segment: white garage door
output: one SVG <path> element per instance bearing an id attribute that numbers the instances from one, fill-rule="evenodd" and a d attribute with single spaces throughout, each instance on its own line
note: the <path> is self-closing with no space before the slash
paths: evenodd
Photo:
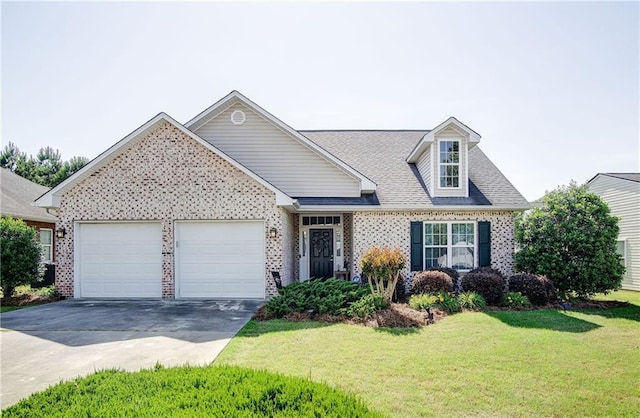
<path id="1" fill-rule="evenodd" d="M 260 221 L 211 221 L 209 222 L 176 222 L 176 256 L 177 296 L 183 298 L 265 298 L 265 262 L 264 223 Z"/>
<path id="2" fill-rule="evenodd" d="M 162 232 L 160 223 L 122 222 L 124 223 L 78 223 L 78 234 L 76 238 L 76 276 L 78 283 L 80 297 L 101 298 L 160 298 L 162 294 Z"/>

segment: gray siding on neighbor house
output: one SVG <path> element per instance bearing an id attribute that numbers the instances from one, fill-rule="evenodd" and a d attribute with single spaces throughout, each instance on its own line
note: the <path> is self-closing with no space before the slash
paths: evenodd
<path id="1" fill-rule="evenodd" d="M 589 183 L 589 189 L 607 202 L 612 214 L 620 218 L 619 225 L 619 239 L 626 240 L 626 265 L 627 269 L 622 284 L 623 289 L 635 290 L 640 291 L 640 182 L 617 178 L 604 174 L 600 174 Z"/>
<path id="2" fill-rule="evenodd" d="M 242 104 L 236 103 L 193 131 L 198 135 L 290 196 L 295 197 L 360 197 L 360 181 L 332 163 L 316 152 Z M 236 125 L 231 122 L 231 114 L 237 110 L 244 111 L 247 120 L 241 125 Z"/>

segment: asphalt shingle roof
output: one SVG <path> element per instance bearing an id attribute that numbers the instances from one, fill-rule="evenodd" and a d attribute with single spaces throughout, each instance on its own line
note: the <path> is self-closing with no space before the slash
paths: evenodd
<path id="1" fill-rule="evenodd" d="M 50 189 L 32 182 L 16 174 L 5 168 L 0 168 L 0 186 L 1 190 L 0 201 L 0 213 L 4 216 L 9 215 L 13 217 L 27 220 L 56 223 L 57 218 L 48 214 L 44 208 L 32 206 L 32 202 Z"/>
<path id="2" fill-rule="evenodd" d="M 604 175 L 616 178 L 632 181 L 636 182 L 640 182 L 640 173 L 601 173 Z"/>
<path id="3" fill-rule="evenodd" d="M 469 160 L 470 198 L 432 198 L 424 188 L 413 165 L 407 163 L 406 159 L 415 146 L 428 130 L 402 131 L 390 130 L 388 131 L 298 131 L 303 135 L 357 170 L 377 184 L 376 194 L 381 206 L 404 207 L 429 207 L 463 205 L 481 205 L 486 204 L 503 207 L 525 207 L 529 205 L 525 199 L 487 157 L 477 145 L 469 151 Z"/>

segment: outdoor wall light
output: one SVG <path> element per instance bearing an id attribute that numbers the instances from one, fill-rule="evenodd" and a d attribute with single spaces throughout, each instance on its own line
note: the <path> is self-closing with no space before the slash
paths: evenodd
<path id="1" fill-rule="evenodd" d="M 275 228 L 271 228 L 269 234 L 271 238 L 276 238 L 277 234 L 277 229 Z"/>
<path id="2" fill-rule="evenodd" d="M 59 238 L 64 238 L 66 236 L 66 232 L 65 228 L 61 227 L 56 230 L 56 237 Z"/>

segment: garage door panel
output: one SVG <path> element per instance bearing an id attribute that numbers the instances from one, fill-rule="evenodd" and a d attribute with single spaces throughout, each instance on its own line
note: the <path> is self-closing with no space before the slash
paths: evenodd
<path id="1" fill-rule="evenodd" d="M 212 221 L 210 222 L 185 222 L 177 224 L 178 255 L 176 268 L 178 279 L 179 297 L 216 298 L 263 298 L 265 285 L 264 242 L 264 223 L 252 221 Z"/>
<path id="2" fill-rule="evenodd" d="M 146 223 L 123 222 L 119 223 L 95 223 L 79 224 L 78 247 L 78 277 L 81 297 L 130 298 L 159 298 L 162 294 L 162 232 L 160 223 Z"/>

